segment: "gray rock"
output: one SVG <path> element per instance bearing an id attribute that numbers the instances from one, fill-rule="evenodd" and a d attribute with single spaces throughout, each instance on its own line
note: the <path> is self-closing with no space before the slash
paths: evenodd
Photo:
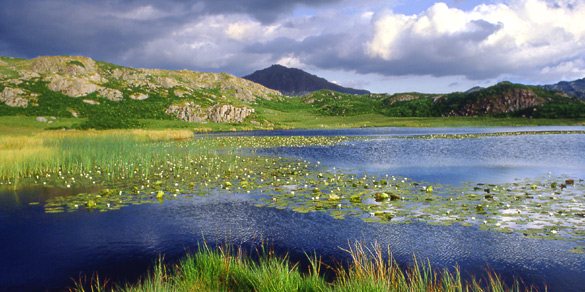
<path id="1" fill-rule="evenodd" d="M 175 79 L 168 77 L 157 77 L 156 80 L 160 85 L 166 88 L 170 88 L 175 87 L 181 85 Z"/>
<path id="2" fill-rule="evenodd" d="M 35 119 L 39 122 L 47 122 L 47 119 L 44 117 L 38 117 Z"/>
<path id="3" fill-rule="evenodd" d="M 130 94 L 130 98 L 134 100 L 144 100 L 148 98 L 149 96 L 148 94 L 140 93 L 135 93 L 131 95 Z"/>
<path id="4" fill-rule="evenodd" d="M 76 97 L 85 96 L 98 90 L 104 88 L 93 83 L 86 79 L 72 76 L 69 76 L 69 78 L 59 75 L 52 75 L 45 78 L 51 81 L 48 85 L 48 89 L 55 92 L 60 92 L 68 96 L 72 97 Z"/>
<path id="5" fill-rule="evenodd" d="M 7 105 L 13 107 L 27 107 L 30 99 L 36 96 L 31 95 L 27 90 L 16 88 L 5 87 L 3 91 L 0 94 L 0 101 L 5 103 Z"/>
<path id="6" fill-rule="evenodd" d="M 207 115 L 201 108 L 200 106 L 192 102 L 186 102 L 176 105 L 172 105 L 165 111 L 167 114 L 174 115 L 177 119 L 190 122 L 201 123 L 206 123 Z"/>
<path id="7" fill-rule="evenodd" d="M 38 57 L 32 60 L 31 69 L 34 72 L 47 74 L 52 73 L 63 73 L 73 75 L 79 75 L 97 71 L 96 70 L 95 61 L 88 57 L 74 56 L 41 56 L 43 57 Z"/>
<path id="8" fill-rule="evenodd" d="M 254 112 L 254 109 L 245 106 L 239 107 L 231 105 L 216 105 L 204 110 L 198 105 L 192 102 L 185 102 L 178 105 L 171 105 L 166 111 L 167 114 L 173 115 L 178 119 L 190 122 L 204 123 L 208 120 L 217 123 L 242 123 L 244 119 Z"/>
<path id="9" fill-rule="evenodd" d="M 83 102 L 89 104 L 94 105 L 98 105 L 101 104 L 97 101 L 89 99 L 83 99 Z"/>
<path id="10" fill-rule="evenodd" d="M 245 106 L 239 107 L 223 104 L 225 105 L 217 105 L 207 109 L 208 119 L 214 122 L 219 123 L 242 123 L 246 117 L 254 113 L 254 109 Z"/>
<path id="11" fill-rule="evenodd" d="M 119 101 L 123 99 L 123 93 L 120 91 L 116 89 L 114 89 L 102 87 L 103 88 L 98 89 L 99 95 L 100 96 L 112 101 Z"/>

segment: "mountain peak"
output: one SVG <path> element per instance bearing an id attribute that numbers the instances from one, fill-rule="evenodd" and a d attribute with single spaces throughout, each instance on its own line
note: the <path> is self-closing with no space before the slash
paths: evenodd
<path id="1" fill-rule="evenodd" d="M 296 96 L 305 95 L 318 90 L 326 89 L 343 93 L 363 95 L 371 93 L 369 91 L 343 87 L 339 85 L 330 82 L 325 79 L 296 68 L 291 68 L 278 64 L 273 64 L 270 67 L 256 71 L 249 75 L 242 77 L 244 78 L 262 85 L 268 88 L 280 91 L 285 95 Z"/>

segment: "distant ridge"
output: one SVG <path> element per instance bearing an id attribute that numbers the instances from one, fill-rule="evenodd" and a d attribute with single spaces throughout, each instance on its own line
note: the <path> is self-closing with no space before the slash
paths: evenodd
<path id="1" fill-rule="evenodd" d="M 280 65 L 273 65 L 270 67 L 256 71 L 249 75 L 243 77 L 243 78 L 260 84 L 271 89 L 280 91 L 282 94 L 290 96 L 301 96 L 320 90 L 325 89 L 348 94 L 358 94 L 356 95 L 370 94 L 370 91 L 343 87 L 339 85 L 330 82 L 325 79 L 308 73 L 302 70 L 294 68 L 290 68 Z"/>
<path id="2" fill-rule="evenodd" d="M 548 90 L 561 91 L 568 94 L 572 96 L 578 97 L 580 99 L 585 100 L 585 78 L 572 81 L 562 81 L 555 84 L 544 85 L 539 86 Z"/>

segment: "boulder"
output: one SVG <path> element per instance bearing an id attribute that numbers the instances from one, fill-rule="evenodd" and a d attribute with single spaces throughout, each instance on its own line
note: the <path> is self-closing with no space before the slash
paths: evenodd
<path id="1" fill-rule="evenodd" d="M 11 80 L 7 80 L 6 83 L 12 84 L 15 85 L 19 85 L 23 83 L 23 81 L 19 79 L 9 79 Z"/>
<path id="2" fill-rule="evenodd" d="M 83 99 L 82 101 L 85 103 L 93 105 L 98 105 L 101 104 L 97 101 L 89 99 Z"/>
<path id="3" fill-rule="evenodd" d="M 40 76 L 38 73 L 24 70 L 20 71 L 18 71 L 20 81 L 21 80 L 29 80 L 35 78 L 40 78 Z"/>
<path id="4" fill-rule="evenodd" d="M 86 79 L 73 77 L 67 78 L 63 76 L 59 75 L 53 75 L 45 79 L 49 79 L 48 89 L 56 92 L 60 92 L 68 96 L 72 97 L 76 97 L 85 96 L 98 90 L 99 89 L 104 88 L 93 83 Z"/>
<path id="5" fill-rule="evenodd" d="M 119 101 L 123 99 L 123 93 L 120 91 L 116 89 L 102 87 L 98 89 L 99 95 L 100 96 L 112 101 Z"/>
<path id="6" fill-rule="evenodd" d="M 217 123 L 242 123 L 244 119 L 254 112 L 254 109 L 245 106 L 241 107 L 230 105 L 216 105 L 206 109 L 202 109 L 200 105 L 198 105 L 193 102 L 185 102 L 177 105 L 171 105 L 166 111 L 167 114 L 173 115 L 178 119 L 190 122 L 204 123 L 208 120 Z"/>
<path id="7" fill-rule="evenodd" d="M 140 93 L 133 93 L 135 94 L 131 94 L 129 97 L 134 100 L 144 100 L 148 98 L 149 96 L 148 94 Z"/>
<path id="8" fill-rule="evenodd" d="M 191 92 L 183 89 L 175 89 L 173 92 L 175 96 L 180 97 L 185 97 L 183 96 L 188 95 L 192 94 Z"/>
<path id="9" fill-rule="evenodd" d="M 225 105 L 216 105 L 212 107 L 207 109 L 208 119 L 214 122 L 219 123 L 242 123 L 246 117 L 254 113 L 254 109 L 245 106 L 239 107 L 223 104 Z"/>
<path id="10" fill-rule="evenodd" d="M 106 98 L 113 101 L 119 101 L 123 99 L 123 95 L 122 92 L 116 89 L 108 88 L 98 85 L 92 82 L 103 81 L 100 75 L 94 74 L 82 77 L 77 77 L 71 76 L 67 77 L 55 74 L 45 77 L 45 80 L 50 82 L 47 86 L 49 90 L 61 93 L 71 97 L 77 97 L 86 96 L 97 91 L 99 96 Z"/>
<path id="11" fill-rule="evenodd" d="M 5 103 L 7 105 L 13 107 L 27 107 L 29 100 L 35 96 L 30 94 L 27 90 L 22 89 L 18 88 L 13 88 L 5 87 L 3 91 L 0 94 L 0 101 Z"/>
<path id="12" fill-rule="evenodd" d="M 35 119 L 39 122 L 47 122 L 48 120 L 44 117 L 38 117 Z"/>
<path id="13" fill-rule="evenodd" d="M 186 102 L 176 105 L 172 105 L 165 111 L 167 114 L 174 115 L 177 119 L 190 122 L 205 123 L 207 118 L 207 114 L 202 110 L 200 106 L 192 102 Z"/>
<path id="14" fill-rule="evenodd" d="M 180 85 L 180 83 L 175 79 L 168 77 L 157 77 L 156 80 L 160 85 L 166 88 L 170 88 L 175 87 Z"/>

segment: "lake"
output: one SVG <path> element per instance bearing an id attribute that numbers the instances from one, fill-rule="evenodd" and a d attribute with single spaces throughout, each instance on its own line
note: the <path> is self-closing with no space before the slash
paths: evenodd
<path id="1" fill-rule="evenodd" d="M 86 211 L 52 214 L 44 213 L 43 202 L 50 198 L 75 192 L 69 189 L 38 188 L 15 191 L 3 191 L 0 195 L 0 285 L 0 291 L 60 291 L 81 277 L 90 277 L 97 272 L 101 277 L 117 281 L 134 280 L 143 273 L 163 254 L 168 261 L 176 260 L 187 252 L 196 250 L 205 238 L 210 244 L 228 242 L 250 248 L 264 241 L 268 242 L 281 254 L 289 253 L 293 260 L 303 260 L 306 252 L 315 252 L 329 262 L 347 260 L 347 255 L 340 249 L 355 241 L 376 242 L 389 248 L 394 258 L 402 265 L 411 262 L 414 254 L 419 259 L 427 259 L 435 266 L 451 268 L 458 265 L 464 273 L 479 275 L 488 267 L 508 279 L 516 277 L 543 290 L 545 284 L 549 291 L 585 291 L 585 254 L 569 252 L 577 245 L 583 246 L 585 239 L 581 237 L 571 241 L 530 238 L 521 232 L 503 233 L 484 230 L 475 225 L 432 225 L 422 222 L 407 224 L 387 224 L 367 222 L 355 217 L 338 220 L 323 212 L 302 213 L 270 207 L 257 207 L 256 194 L 234 193 L 165 201 L 161 204 L 142 204 L 104 213 Z M 585 134 L 508 135 L 453 139 L 407 139 L 422 135 L 475 134 L 544 131 L 584 131 L 585 127 L 511 127 L 507 128 L 388 128 L 329 130 L 302 130 L 204 134 L 195 138 L 234 135 L 280 135 L 364 137 L 329 146 L 281 147 L 250 150 L 243 153 L 317 162 L 323 170 L 360 176 L 365 175 L 394 176 L 422 182 L 460 186 L 467 182 L 488 184 L 511 183 L 521 180 L 554 177 L 578 179 L 585 179 Z M 581 227 L 585 219 L 578 219 Z"/>

